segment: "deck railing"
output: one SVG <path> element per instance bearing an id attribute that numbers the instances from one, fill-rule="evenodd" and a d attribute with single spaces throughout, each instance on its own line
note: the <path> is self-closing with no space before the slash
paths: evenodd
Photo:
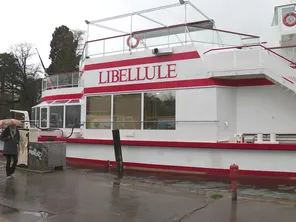
<path id="1" fill-rule="evenodd" d="M 79 76 L 79 72 L 72 72 L 70 73 L 63 73 L 51 75 L 43 79 L 42 86 L 42 91 L 53 89 L 66 88 L 72 87 L 76 87 L 80 86 Z"/>
<path id="2" fill-rule="evenodd" d="M 258 44 L 261 39 L 257 36 L 212 28 L 210 21 L 201 21 L 201 22 L 182 24 L 140 31 L 133 32 L 132 34 L 125 34 L 111 37 L 92 40 L 86 42 L 83 54 L 82 59 L 93 57 L 99 57 L 118 54 L 121 54 L 139 51 L 149 50 L 156 48 L 174 47 L 179 45 L 183 45 L 200 43 L 209 46 L 206 48 L 211 48 L 217 46 L 235 46 L 243 44 Z M 132 44 L 136 44 L 136 47 L 129 47 L 128 42 L 132 42 Z"/>
<path id="3" fill-rule="evenodd" d="M 269 48 L 260 44 L 250 44 L 252 45 L 248 45 L 244 46 L 245 45 L 231 47 L 215 48 L 207 50 L 204 54 L 207 54 L 214 51 L 223 51 L 227 50 L 238 49 L 254 47 L 260 47 L 267 51 L 268 51 L 281 59 L 285 60 L 287 62 L 291 65 L 296 65 L 296 63 L 282 55 L 281 55 L 273 50 L 273 48 Z"/>

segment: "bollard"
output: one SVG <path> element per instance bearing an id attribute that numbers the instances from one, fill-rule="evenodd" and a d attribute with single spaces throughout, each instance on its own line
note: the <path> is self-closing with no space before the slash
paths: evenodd
<path id="1" fill-rule="evenodd" d="M 239 166 L 235 164 L 232 164 L 230 167 L 230 176 L 231 180 L 232 192 L 232 201 L 236 201 L 237 199 L 237 181 L 239 170 Z"/>
<path id="2" fill-rule="evenodd" d="M 124 177 L 123 176 L 123 163 L 122 152 L 120 140 L 120 136 L 119 129 L 116 129 L 112 130 L 113 137 L 114 149 L 116 163 L 118 176 L 120 178 Z"/>

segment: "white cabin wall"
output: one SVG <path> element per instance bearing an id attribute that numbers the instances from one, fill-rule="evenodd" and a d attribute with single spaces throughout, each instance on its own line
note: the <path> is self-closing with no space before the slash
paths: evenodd
<path id="1" fill-rule="evenodd" d="M 279 86 L 275 85 L 273 86 L 242 87 L 237 88 L 237 131 L 240 133 L 287 133 L 287 134 L 296 133 L 296 98 L 292 92 L 285 91 L 284 89 Z"/>
<path id="2" fill-rule="evenodd" d="M 217 101 L 216 87 L 206 87 L 204 88 L 192 89 L 178 90 L 177 93 L 176 103 L 177 103 L 176 111 L 177 115 L 176 119 L 180 121 L 193 121 L 191 122 L 181 122 L 177 124 L 177 129 L 180 134 L 177 139 L 188 141 L 217 141 L 217 129 L 218 123 L 212 121 L 217 121 L 217 106 L 216 99 Z"/>
<path id="3" fill-rule="evenodd" d="M 219 129 L 218 140 L 226 140 L 230 139 L 231 140 L 237 132 L 237 88 L 229 87 L 219 87 L 221 88 L 217 88 L 217 114 L 219 122 Z"/>

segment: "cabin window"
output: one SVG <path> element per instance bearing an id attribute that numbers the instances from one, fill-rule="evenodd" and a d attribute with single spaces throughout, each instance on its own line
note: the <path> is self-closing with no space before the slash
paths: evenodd
<path id="1" fill-rule="evenodd" d="M 75 125 L 78 125 L 74 127 L 76 128 L 80 128 L 80 124 L 81 110 L 81 106 L 79 105 L 67 105 L 66 108 L 66 128 L 71 128 Z"/>
<path id="2" fill-rule="evenodd" d="M 105 96 L 98 96 L 88 97 L 87 99 L 86 120 L 86 128 L 89 129 L 111 129 L 111 95 L 107 95 Z"/>
<path id="3" fill-rule="evenodd" d="M 41 127 L 46 128 L 47 126 L 47 119 L 48 121 L 47 114 L 47 108 L 41 108 Z"/>
<path id="4" fill-rule="evenodd" d="M 295 8 L 294 10 L 294 6 L 290 7 L 284 8 L 282 10 L 282 20 L 286 14 L 292 12 L 294 12 Z"/>
<path id="5" fill-rule="evenodd" d="M 144 129 L 157 129 L 172 130 L 176 128 L 175 123 L 175 118 L 176 120 L 175 114 L 176 110 L 175 91 L 156 91 L 158 92 L 148 93 L 144 93 Z"/>
<path id="6" fill-rule="evenodd" d="M 36 121 L 34 121 L 34 125 L 35 123 L 37 127 L 40 127 L 40 107 L 37 107 L 37 110 Z"/>
<path id="7" fill-rule="evenodd" d="M 114 95 L 113 106 L 113 119 L 114 123 L 113 128 L 116 129 L 141 129 L 141 94 L 122 94 L 120 95 Z"/>
<path id="8" fill-rule="evenodd" d="M 50 128 L 63 128 L 64 112 L 64 106 L 51 106 L 50 109 Z"/>
<path id="9" fill-rule="evenodd" d="M 35 124 L 36 126 L 36 109 L 38 108 L 32 108 L 31 114 L 31 118 L 30 118 L 32 126 L 34 127 Z"/>
<path id="10" fill-rule="evenodd" d="M 36 112 L 36 108 L 32 108 L 31 116 L 31 120 L 35 120 L 37 118 L 35 116 Z"/>

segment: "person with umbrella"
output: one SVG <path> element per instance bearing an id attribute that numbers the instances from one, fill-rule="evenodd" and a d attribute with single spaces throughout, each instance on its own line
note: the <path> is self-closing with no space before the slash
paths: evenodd
<path id="1" fill-rule="evenodd" d="M 6 157 L 6 174 L 7 178 L 13 177 L 18 160 L 18 150 L 20 138 L 20 134 L 18 128 L 17 130 L 17 125 L 20 125 L 21 123 L 20 121 L 12 119 L 9 119 L 5 120 L 0 120 L 0 124 L 2 125 L 6 125 L 7 126 L 2 133 L 0 137 L 1 140 L 4 141 L 3 155 Z M 13 162 L 11 166 L 11 161 L 13 158 Z"/>

